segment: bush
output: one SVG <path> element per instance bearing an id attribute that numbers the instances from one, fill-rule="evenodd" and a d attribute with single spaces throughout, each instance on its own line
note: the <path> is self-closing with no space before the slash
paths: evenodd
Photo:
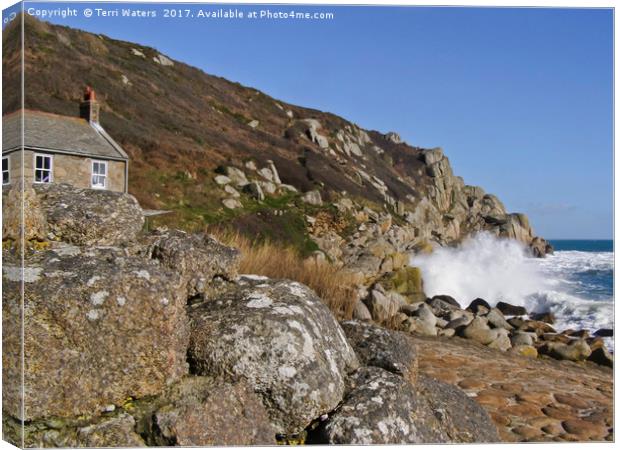
<path id="1" fill-rule="evenodd" d="M 242 254 L 239 272 L 245 274 L 256 274 L 278 279 L 287 279 L 299 282 L 312 288 L 338 319 L 350 319 L 356 302 L 354 276 L 345 270 L 336 267 L 330 263 L 321 261 L 311 258 L 303 259 L 299 252 L 292 247 L 275 244 L 269 241 L 252 240 L 236 232 L 226 231 L 216 228 L 210 228 L 206 231 L 213 235 L 224 244 L 238 248 Z"/>

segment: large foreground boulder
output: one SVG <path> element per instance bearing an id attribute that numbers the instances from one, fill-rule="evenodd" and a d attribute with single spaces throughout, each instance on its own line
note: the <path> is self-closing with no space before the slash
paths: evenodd
<path id="1" fill-rule="evenodd" d="M 54 183 L 35 185 L 35 190 L 38 194 L 41 206 L 47 219 L 49 236 L 54 239 L 78 245 L 89 246 L 113 246 L 133 240 L 144 226 L 144 216 L 142 210 L 136 199 L 128 194 L 103 190 L 77 188 L 66 184 Z"/>
<path id="2" fill-rule="evenodd" d="M 191 334 L 188 356 L 192 373 L 217 376 L 227 379 L 244 379 L 261 396 L 278 433 L 290 434 L 301 431 L 313 420 L 335 408 L 341 400 L 344 392 L 346 374 L 358 367 L 357 359 L 342 330 L 328 309 L 310 289 L 296 282 L 270 280 L 263 277 L 242 277 L 237 284 L 213 300 L 195 304 L 190 308 Z"/>
<path id="3" fill-rule="evenodd" d="M 186 353 L 189 332 L 185 309 L 186 300 L 180 277 L 156 263 L 132 256 L 113 248 L 82 249 L 70 245 L 57 243 L 53 249 L 31 255 L 25 260 L 23 313 L 24 375 L 25 394 L 23 416 L 20 406 L 21 353 L 20 262 L 18 258 L 5 253 L 3 271 L 3 379 L 12 381 L 3 383 L 3 405 L 5 413 L 27 420 L 50 416 L 67 417 L 98 413 L 112 405 L 119 405 L 129 397 L 139 397 L 157 394 L 167 385 L 187 373 Z"/>

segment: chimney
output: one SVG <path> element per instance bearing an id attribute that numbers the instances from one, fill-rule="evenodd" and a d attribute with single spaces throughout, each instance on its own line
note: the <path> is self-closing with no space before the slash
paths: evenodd
<path id="1" fill-rule="evenodd" d="M 87 86 L 84 92 L 83 100 L 80 104 L 80 117 L 92 123 L 99 123 L 99 114 L 100 106 L 96 99 L 95 91 L 89 86 Z"/>

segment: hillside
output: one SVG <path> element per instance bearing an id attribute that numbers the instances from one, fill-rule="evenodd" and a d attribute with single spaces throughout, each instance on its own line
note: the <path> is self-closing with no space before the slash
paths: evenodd
<path id="1" fill-rule="evenodd" d="M 294 245 L 306 254 L 323 247 L 307 216 L 326 218 L 327 230 L 346 240 L 360 223 L 381 214 L 389 214 L 393 222 L 410 228 L 408 247 L 450 244 L 477 230 L 485 229 L 502 236 L 516 238 L 535 248 L 535 253 L 542 256 L 549 249 L 543 240 L 535 240 L 527 218 L 521 214 L 507 214 L 499 199 L 453 175 L 447 158 L 440 149 L 422 149 L 402 142 L 397 134 L 365 130 L 333 114 L 291 105 L 272 98 L 255 89 L 245 87 L 171 59 L 152 48 L 25 18 L 25 108 L 75 116 L 84 86 L 93 86 L 102 104 L 101 123 L 131 156 L 129 189 L 144 208 L 175 211 L 154 221 L 190 229 L 201 229 L 210 224 L 228 225 L 247 234 L 257 234 Z M 19 84 L 19 35 L 16 21 L 3 32 L 4 86 Z M 260 192 L 242 182 L 225 186 L 214 181 L 218 172 L 230 175 L 231 168 L 242 170 L 250 183 L 256 180 Z M 3 115 L 19 108 L 19 90 L 5 88 Z M 312 193 L 303 200 L 302 193 L 316 190 L 320 195 Z"/>

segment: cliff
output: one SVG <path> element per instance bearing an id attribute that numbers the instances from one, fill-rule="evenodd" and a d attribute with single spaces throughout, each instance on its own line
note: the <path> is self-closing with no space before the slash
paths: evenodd
<path id="1" fill-rule="evenodd" d="M 486 230 L 498 236 L 519 239 L 539 257 L 551 250 L 544 240 L 536 238 L 526 215 L 508 213 L 499 199 L 479 187 L 465 185 L 461 178 L 453 174 L 448 159 L 440 149 L 424 149 L 402 142 L 398 134 L 364 130 L 353 123 L 329 113 L 287 104 L 257 90 L 208 74 L 147 47 L 65 27 L 55 26 L 26 16 L 25 25 L 25 107 L 74 116 L 84 85 L 94 86 L 102 103 L 101 124 L 127 151 L 131 158 L 129 189 L 144 208 L 171 210 L 175 212 L 154 222 L 196 230 L 213 223 L 297 246 L 306 255 L 318 249 L 333 257 L 335 241 L 350 242 L 352 229 L 363 223 L 359 217 L 387 216 L 404 230 L 407 241 L 401 244 L 409 249 L 452 244 L 477 231 Z M 19 56 L 17 20 L 3 31 L 4 85 L 18 85 L 19 65 L 9 63 Z M 4 90 L 4 114 L 19 108 L 19 91 Z M 342 227 L 313 227 L 316 216 L 330 218 L 325 223 L 345 222 Z M 217 174 L 236 174 L 240 180 L 227 181 Z M 334 210 L 334 204 L 343 204 L 347 207 Z"/>

